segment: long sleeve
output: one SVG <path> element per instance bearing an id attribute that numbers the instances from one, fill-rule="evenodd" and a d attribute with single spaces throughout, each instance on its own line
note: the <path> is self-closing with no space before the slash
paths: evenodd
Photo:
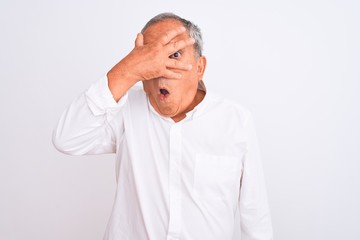
<path id="1" fill-rule="evenodd" d="M 127 99 L 127 94 L 123 96 L 118 103 L 113 98 L 107 84 L 107 78 L 106 76 L 91 85 L 89 89 L 72 102 L 62 115 L 53 133 L 53 145 L 61 152 L 72 155 L 98 154 L 107 153 L 114 153 L 116 149 L 116 138 L 123 133 L 122 114 L 122 110 Z"/>
<path id="2" fill-rule="evenodd" d="M 239 202 L 240 210 L 241 240 L 272 240 L 273 236 L 271 220 L 267 199 L 265 182 L 259 149 L 253 119 L 250 113 L 245 124 L 245 129 L 247 140 L 247 152 L 243 159 L 243 172 L 242 176 Z"/>

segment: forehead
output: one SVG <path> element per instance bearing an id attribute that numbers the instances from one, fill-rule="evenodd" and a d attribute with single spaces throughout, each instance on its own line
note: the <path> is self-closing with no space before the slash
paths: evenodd
<path id="1" fill-rule="evenodd" d="M 169 19 L 170 20 L 165 20 L 154 24 L 149 27 L 145 30 L 143 34 L 144 38 L 144 42 L 145 44 L 156 40 L 160 37 L 164 35 L 169 31 L 175 29 L 175 28 L 183 26 L 183 24 L 177 20 Z M 188 31 L 183 33 L 175 37 L 171 42 L 177 40 L 187 38 L 189 37 Z"/>

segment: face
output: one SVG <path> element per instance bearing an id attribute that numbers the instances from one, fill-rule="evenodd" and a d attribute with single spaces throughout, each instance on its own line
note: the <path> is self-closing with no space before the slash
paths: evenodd
<path id="1" fill-rule="evenodd" d="M 202 79 L 206 64 L 206 60 L 203 56 L 196 58 L 194 46 L 190 45 L 169 56 L 170 57 L 191 65 L 192 65 L 192 69 L 188 71 L 182 70 L 177 70 L 175 71 L 182 74 L 182 79 L 177 79 L 159 78 L 143 81 L 144 89 L 148 96 L 151 104 L 158 113 L 164 116 L 173 118 L 175 121 L 183 119 L 186 113 L 191 110 L 202 100 L 204 93 L 198 90 L 198 82 Z M 182 26 L 180 22 L 173 20 L 167 20 L 151 25 L 144 33 L 144 45 L 153 41 L 160 35 L 174 28 Z M 179 35 L 170 42 L 172 42 L 190 38 L 187 32 L 184 33 Z"/>

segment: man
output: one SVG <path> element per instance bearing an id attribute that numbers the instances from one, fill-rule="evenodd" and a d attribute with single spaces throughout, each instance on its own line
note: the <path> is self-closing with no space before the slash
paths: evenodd
<path id="1" fill-rule="evenodd" d="M 62 116 L 54 132 L 53 143 L 59 151 L 74 155 L 116 153 L 117 169 L 117 190 L 113 210 L 105 234 L 104 240 L 230 240 L 234 239 L 251 240 L 272 240 L 272 230 L 260 158 L 256 140 L 252 117 L 246 109 L 234 103 L 207 93 L 202 79 L 206 65 L 206 59 L 202 54 L 202 40 L 199 28 L 194 24 L 171 13 L 163 13 L 151 19 L 137 36 L 134 49 L 109 71 L 106 77 L 93 84 L 88 90 L 72 103 Z M 239 226 L 235 225 L 235 217 L 238 210 L 240 218 Z M 234 236 L 235 229 L 241 227 L 241 236 Z M 142 80 L 143 89 L 133 85 Z"/>

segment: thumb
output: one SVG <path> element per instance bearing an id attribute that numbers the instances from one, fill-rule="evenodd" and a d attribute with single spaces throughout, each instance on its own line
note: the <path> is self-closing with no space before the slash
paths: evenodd
<path id="1" fill-rule="evenodd" d="M 142 33 L 138 33 L 135 41 L 135 47 L 139 47 L 143 46 L 143 37 Z"/>

